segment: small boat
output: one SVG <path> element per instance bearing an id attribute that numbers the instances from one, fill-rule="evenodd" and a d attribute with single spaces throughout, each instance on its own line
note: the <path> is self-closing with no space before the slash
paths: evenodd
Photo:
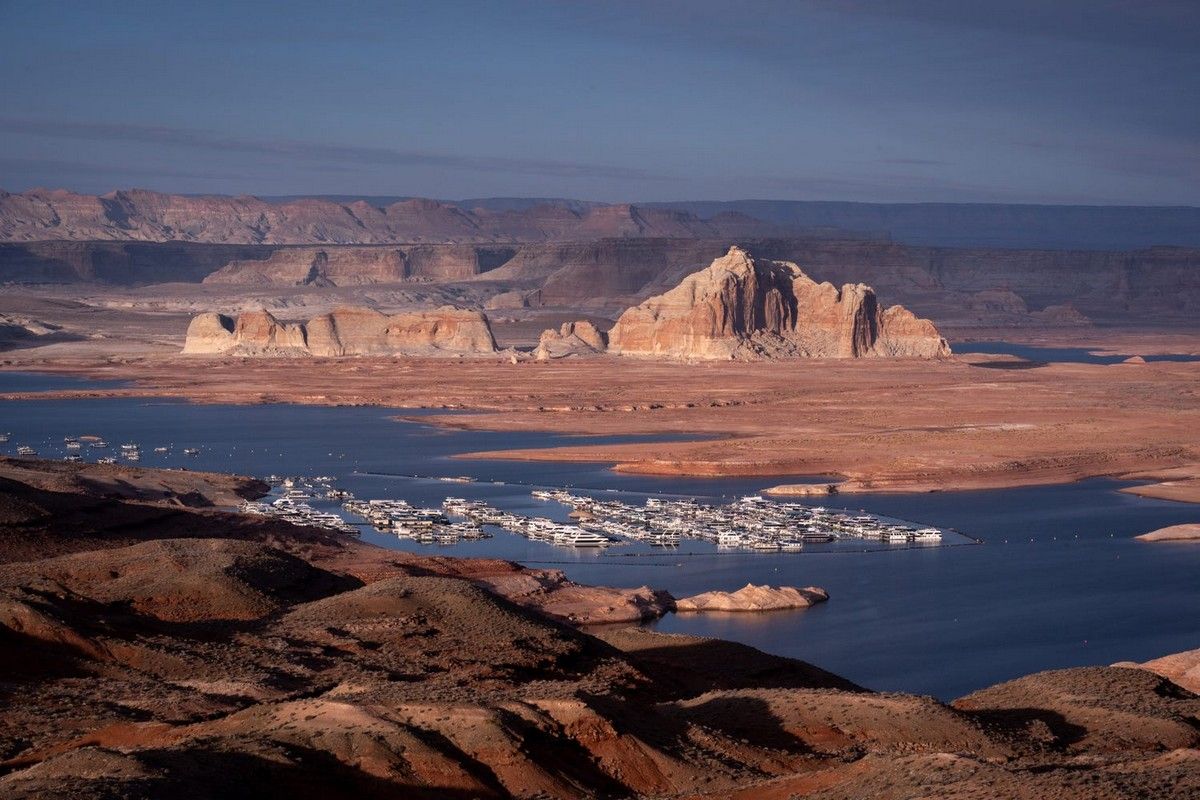
<path id="1" fill-rule="evenodd" d="M 161 454 L 169 452 L 169 447 L 155 447 L 153 452 Z"/>
<path id="2" fill-rule="evenodd" d="M 183 451 L 184 455 L 193 456 L 199 454 L 199 449 L 195 448 L 185 448 Z"/>
<path id="3" fill-rule="evenodd" d="M 0 443 L 6 443 L 10 440 L 11 434 L 9 433 L 0 433 Z"/>
<path id="4" fill-rule="evenodd" d="M 99 459 L 97 463 L 106 464 L 117 464 L 117 459 L 112 456 L 106 456 Z"/>
<path id="5" fill-rule="evenodd" d="M 79 450 L 83 447 L 80 442 L 73 440 L 66 443 L 66 448 L 69 450 Z"/>
<path id="6" fill-rule="evenodd" d="M 17 448 L 17 455 L 23 455 L 32 456 L 37 455 L 37 451 L 32 447 L 26 445 L 22 445 Z"/>

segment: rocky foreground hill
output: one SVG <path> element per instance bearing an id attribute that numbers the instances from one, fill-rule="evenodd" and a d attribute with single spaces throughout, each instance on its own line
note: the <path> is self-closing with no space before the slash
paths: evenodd
<path id="1" fill-rule="evenodd" d="M 554 606 L 561 590 L 570 608 L 601 607 L 627 595 L 556 583 L 548 574 L 497 561 L 413 556 L 274 520 L 244 518 L 202 507 L 211 491 L 254 493 L 254 482 L 201 474 L 0 461 L 0 791 L 5 798 L 413 798 L 835 798 L 1186 798 L 1200 794 L 1200 697 L 1163 676 L 1139 667 L 1070 669 L 1031 675 L 944 704 L 927 697 L 874 693 L 805 663 L 716 640 L 664 635 L 636 627 L 576 628 Z M 1173 662 L 1163 672 L 1184 675 L 1187 667 Z"/>

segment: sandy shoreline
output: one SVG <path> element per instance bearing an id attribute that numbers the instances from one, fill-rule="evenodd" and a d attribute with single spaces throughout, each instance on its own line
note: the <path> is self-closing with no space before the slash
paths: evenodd
<path id="1" fill-rule="evenodd" d="M 36 394 L 36 398 L 172 397 L 207 403 L 289 403 L 329 405 L 366 405 L 474 412 L 422 416 L 420 421 L 449 428 L 590 435 L 688 436 L 688 440 L 610 444 L 576 444 L 554 448 L 465 454 L 469 457 L 602 462 L 635 474 L 764 477 L 764 487 L 788 483 L 786 476 L 825 476 L 843 492 L 927 492 L 1061 483 L 1099 476 L 1155 481 L 1128 491 L 1166 499 L 1200 502 L 1200 406 L 1194 402 L 1200 363 L 1165 362 L 1134 365 L 1053 364 L 1024 369 L 996 369 L 1005 357 L 967 355 L 934 362 L 891 360 L 689 364 L 608 358 L 513 364 L 500 360 L 366 358 L 331 360 L 198 359 L 155 355 L 123 359 L 62 358 L 9 352 L 3 368 L 132 382 L 124 388 L 70 390 Z M 29 392 L 4 397 L 34 399 Z"/>
<path id="2" fill-rule="evenodd" d="M 1133 537 L 1137 540 L 1147 542 L 1200 542 L 1200 523 L 1186 523 L 1163 528 Z"/>

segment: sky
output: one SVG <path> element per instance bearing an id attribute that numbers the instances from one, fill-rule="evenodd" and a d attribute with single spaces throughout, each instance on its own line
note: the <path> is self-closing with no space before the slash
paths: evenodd
<path id="1" fill-rule="evenodd" d="M 407 195 L 454 199 L 495 196 L 564 197 L 606 201 L 777 199 L 889 202 L 991 202 L 1200 205 L 1200 0 L 868 0 L 565 2 L 237 2 L 0 0 L 0 188 L 61 187 L 94 194 L 134 186 L 178 193 Z"/>

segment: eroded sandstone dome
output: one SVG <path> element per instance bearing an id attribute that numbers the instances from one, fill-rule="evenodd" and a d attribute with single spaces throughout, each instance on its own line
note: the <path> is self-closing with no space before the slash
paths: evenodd
<path id="1" fill-rule="evenodd" d="M 860 357 L 902 357 L 935 358 L 950 355 L 950 347 L 931 322 L 917 317 L 901 306 L 881 308 L 872 289 L 864 284 L 847 284 L 840 288 L 810 279 L 795 263 L 754 258 L 736 245 L 706 268 L 688 276 L 677 286 L 625 311 L 609 333 L 609 350 L 618 354 L 706 359 L 741 359 L 801 357 L 855 358 Z"/>

